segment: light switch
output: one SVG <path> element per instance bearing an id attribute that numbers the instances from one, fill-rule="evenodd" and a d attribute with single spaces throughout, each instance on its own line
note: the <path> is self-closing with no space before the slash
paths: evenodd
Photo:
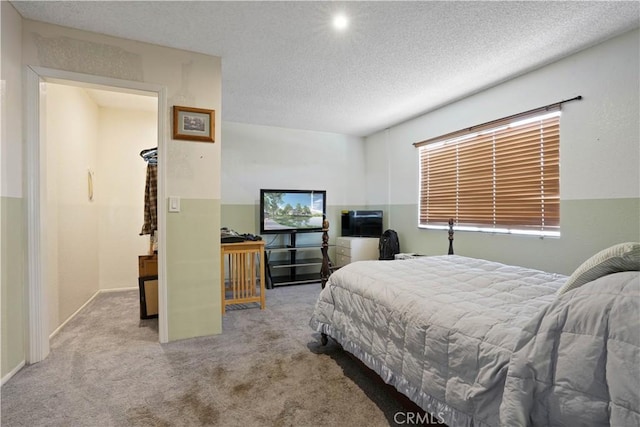
<path id="1" fill-rule="evenodd" d="M 169 197 L 169 212 L 180 212 L 180 197 Z"/>

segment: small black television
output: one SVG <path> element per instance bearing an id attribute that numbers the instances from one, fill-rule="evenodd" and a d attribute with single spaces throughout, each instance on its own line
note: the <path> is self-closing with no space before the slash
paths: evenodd
<path id="1" fill-rule="evenodd" d="M 270 189 L 260 189 L 260 234 L 271 234 L 305 232 L 317 232 L 322 231 L 323 219 L 326 213 L 326 190 L 292 190 Z"/>
<path id="2" fill-rule="evenodd" d="M 350 210 L 346 211 L 342 211 L 341 220 L 341 228 L 342 236 L 367 237 L 380 237 L 383 232 L 383 211 L 379 210 Z"/>

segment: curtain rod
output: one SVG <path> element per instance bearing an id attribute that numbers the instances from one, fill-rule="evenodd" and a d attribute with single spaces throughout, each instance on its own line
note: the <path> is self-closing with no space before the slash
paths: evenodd
<path id="1" fill-rule="evenodd" d="M 468 128 L 464 128 L 447 134 L 414 143 L 412 144 L 416 147 L 426 145 L 432 142 L 450 139 L 454 137 L 473 132 L 479 129 L 492 127 L 510 120 L 520 118 L 547 111 L 555 108 L 559 108 L 562 104 L 577 100 L 582 100 L 582 96 L 579 95 L 573 98 L 564 100 L 526 111 L 499 119 L 491 121 L 478 125 L 473 126 Z"/>

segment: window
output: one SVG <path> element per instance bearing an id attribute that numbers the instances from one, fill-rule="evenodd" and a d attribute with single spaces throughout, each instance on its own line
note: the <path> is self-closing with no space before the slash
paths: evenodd
<path id="1" fill-rule="evenodd" d="M 457 229 L 466 230 L 550 236 L 560 236 L 559 155 L 559 106 L 554 111 L 532 112 L 496 121 L 434 139 L 415 144 L 419 148 L 420 166 L 420 177 L 419 226 L 426 228 L 446 228 L 449 218 L 453 218 Z"/>

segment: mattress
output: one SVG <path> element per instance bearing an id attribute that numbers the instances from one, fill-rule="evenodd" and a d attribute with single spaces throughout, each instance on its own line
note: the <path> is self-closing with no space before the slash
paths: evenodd
<path id="1" fill-rule="evenodd" d="M 509 362 L 516 342 L 525 325 L 556 298 L 556 293 L 566 280 L 566 276 L 478 259 L 452 255 L 390 261 L 363 261 L 350 264 L 333 273 L 318 299 L 310 324 L 315 330 L 329 335 L 426 411 L 443 419 L 450 425 L 499 425 L 499 410 Z"/>
<path id="2" fill-rule="evenodd" d="M 629 270 L 606 274 L 568 292 L 557 292 L 567 280 L 567 276 L 460 256 L 442 256 L 390 261 L 362 261 L 347 265 L 334 273 L 319 296 L 310 323 L 312 328 L 331 337 L 426 411 L 451 426 L 485 426 L 640 425 L 640 275 L 638 261 Z"/>

